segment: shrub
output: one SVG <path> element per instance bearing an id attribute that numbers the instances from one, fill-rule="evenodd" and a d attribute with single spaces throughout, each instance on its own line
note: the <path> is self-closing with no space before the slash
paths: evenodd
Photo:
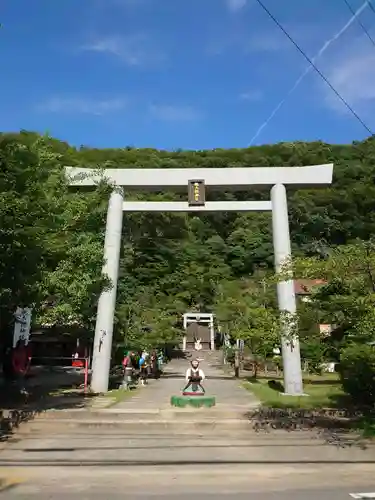
<path id="1" fill-rule="evenodd" d="M 235 358 L 235 349 L 231 347 L 228 347 L 224 349 L 225 356 L 226 358 L 226 362 L 229 364 L 234 364 Z"/>
<path id="2" fill-rule="evenodd" d="M 351 345 L 342 351 L 339 370 L 342 384 L 344 390 L 352 399 L 353 403 L 361 405 L 375 405 L 375 347 L 368 345 Z"/>

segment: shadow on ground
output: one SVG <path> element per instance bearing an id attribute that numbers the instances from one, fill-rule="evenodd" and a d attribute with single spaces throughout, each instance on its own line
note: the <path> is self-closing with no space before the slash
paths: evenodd
<path id="1" fill-rule="evenodd" d="M 340 386 L 341 383 L 339 379 L 329 379 L 329 382 L 325 379 L 321 380 L 313 378 L 304 377 L 304 383 L 306 383 L 310 385 L 317 385 L 315 386 L 323 385 L 327 385 L 328 382 L 329 384 L 330 385 L 336 385 Z M 254 382 L 260 379 L 270 381 L 276 381 L 280 382 L 281 385 L 283 383 L 281 382 L 282 378 L 278 377 L 274 374 L 272 374 L 266 375 L 262 373 L 261 375 L 256 378 L 253 377 L 255 376 L 249 375 L 245 375 L 243 378 L 248 381 L 253 382 Z"/>
<path id="2" fill-rule="evenodd" d="M 60 368 L 40 368 L 32 373 L 32 376 L 28 377 L 25 384 L 26 393 L 21 393 L 14 385 L 8 384 L 4 384 L 0 392 L 0 441 L 5 441 L 9 439 L 22 422 L 26 422 L 32 419 L 38 414 L 51 409 L 74 409 L 85 408 L 93 395 L 85 393 L 82 387 L 84 379 L 84 374 L 79 370 L 58 367 Z"/>

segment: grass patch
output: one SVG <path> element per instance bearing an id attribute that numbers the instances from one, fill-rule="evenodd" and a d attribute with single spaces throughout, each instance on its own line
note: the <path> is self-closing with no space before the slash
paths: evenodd
<path id="1" fill-rule="evenodd" d="M 282 379 L 267 377 L 260 377 L 256 379 L 249 378 L 244 383 L 244 387 L 253 393 L 261 402 L 263 406 L 274 408 L 291 408 L 312 409 L 336 407 L 343 401 L 345 396 L 341 388 L 340 382 L 337 374 L 326 374 L 321 376 L 309 376 L 304 379 L 304 391 L 308 396 L 295 397 L 293 396 L 285 396 L 280 393 L 283 392 Z"/>
<path id="2" fill-rule="evenodd" d="M 370 438 L 375 438 L 375 419 L 373 415 L 368 415 L 370 416 L 365 416 L 358 421 L 356 427 L 361 433 L 362 433 L 363 437 Z"/>
<path id="3" fill-rule="evenodd" d="M 52 396 L 71 395 L 80 395 L 84 394 L 84 393 L 83 389 L 78 389 L 75 387 L 71 387 L 65 388 L 67 387 L 60 387 L 62 388 L 55 389 L 48 392 L 48 396 Z"/>
<path id="4" fill-rule="evenodd" d="M 249 378 L 244 382 L 244 387 L 255 395 L 260 401 L 263 409 L 274 409 L 281 412 L 286 411 L 284 417 L 278 416 L 281 420 L 288 418 L 288 410 L 296 411 L 302 418 L 304 410 L 321 412 L 321 418 L 314 422 L 314 426 L 327 428 L 331 428 L 336 421 L 339 426 L 345 425 L 342 420 L 337 420 L 335 416 L 329 413 L 331 411 L 346 414 L 347 418 L 345 428 L 360 434 L 363 438 L 375 438 L 375 426 L 374 409 L 356 408 L 348 396 L 344 394 L 337 374 L 325 374 L 321 376 L 309 376 L 304 378 L 304 390 L 307 396 L 295 397 L 282 395 L 283 388 L 282 379 L 269 377 Z M 277 416 L 271 416 L 270 419 L 278 420 Z M 324 415 L 328 409 L 328 418 Z"/>
<path id="5" fill-rule="evenodd" d="M 127 390 L 119 388 L 120 389 L 114 389 L 107 392 L 104 396 L 112 400 L 111 404 L 108 406 L 112 406 L 131 398 L 133 395 L 137 393 L 139 389 L 138 388 L 130 389 L 132 390 Z"/>

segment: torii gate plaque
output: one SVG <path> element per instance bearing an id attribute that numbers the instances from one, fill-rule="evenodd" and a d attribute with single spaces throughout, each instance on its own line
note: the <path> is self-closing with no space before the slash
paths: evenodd
<path id="1" fill-rule="evenodd" d="M 189 206 L 201 206 L 201 207 L 205 205 L 205 186 L 203 180 L 190 180 L 188 183 L 188 202 Z"/>
<path id="2" fill-rule="evenodd" d="M 226 168 L 138 169 L 107 169 L 100 171 L 70 167 L 66 167 L 66 173 L 72 186 L 92 186 L 105 178 L 114 188 L 109 200 L 104 249 L 105 262 L 103 271 L 113 283 L 111 290 L 104 290 L 99 299 L 94 343 L 91 388 L 95 393 L 105 393 L 108 389 L 114 315 L 115 309 L 122 228 L 122 211 L 170 212 L 259 211 L 272 211 L 272 221 L 275 268 L 278 272 L 285 261 L 290 260 L 291 252 L 286 191 L 285 184 L 296 188 L 311 187 L 321 187 L 332 183 L 333 164 L 299 167 Z M 291 340 L 288 326 L 284 321 L 281 333 L 285 394 L 298 396 L 303 394 L 299 341 L 295 334 Z M 194 184 L 199 183 L 210 190 L 231 191 L 248 190 L 252 187 L 271 186 L 270 201 L 229 201 L 207 202 Z M 193 179 L 193 198 L 189 202 L 179 201 L 174 202 L 152 201 L 124 201 L 123 190 L 145 191 L 180 190 L 186 188 Z M 281 311 L 294 315 L 296 311 L 296 303 L 293 280 L 277 283 L 278 306 Z"/>

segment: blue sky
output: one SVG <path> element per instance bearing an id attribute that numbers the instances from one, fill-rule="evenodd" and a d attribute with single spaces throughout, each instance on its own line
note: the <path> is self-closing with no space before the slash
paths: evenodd
<path id="1" fill-rule="evenodd" d="M 306 62 L 254 0 L 9 0 L 0 6 L 0 56 L 1 60 L 0 131 L 25 129 L 48 133 L 72 144 L 96 147 L 154 147 L 166 149 L 192 149 L 246 147 L 273 110 L 286 95 L 307 66 Z M 312 70 L 256 138 L 254 144 L 320 139 L 329 142 L 348 142 L 365 138 L 369 135 Z M 315 62 L 371 129 L 375 127 L 375 49 L 357 23 L 353 23 Z M 311 58 L 350 20 L 351 14 L 343 0 L 262 0 Z M 361 13 L 359 18 L 374 35 L 375 15 L 367 6 Z M 361 7 L 363 0 L 349 0 L 355 10 Z"/>

